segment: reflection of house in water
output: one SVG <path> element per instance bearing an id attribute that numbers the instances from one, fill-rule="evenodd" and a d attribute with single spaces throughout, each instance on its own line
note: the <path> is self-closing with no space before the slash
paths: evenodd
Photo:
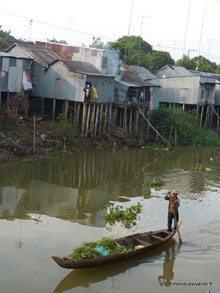
<path id="1" fill-rule="evenodd" d="M 8 186 L 4 187 L 0 187 L 0 217 L 3 218 L 13 217 L 17 215 L 18 217 L 18 213 L 17 206 L 22 203 L 26 192 L 26 190 L 25 189 L 21 189 L 17 188 L 14 186 Z"/>
<path id="2" fill-rule="evenodd" d="M 81 224 L 87 225 L 104 226 L 105 224 L 103 213 L 103 208 L 105 208 L 106 202 L 106 198 L 100 191 L 96 190 L 80 189 L 63 186 L 40 181 L 34 181 L 31 185 L 29 190 L 30 194 L 28 201 L 27 209 L 32 212 L 45 214 L 50 216 L 72 221 L 73 222 L 77 222 Z"/>
<path id="3" fill-rule="evenodd" d="M 106 226 L 104 218 L 106 212 L 107 196 L 99 190 L 80 189 L 62 186 L 41 181 L 33 181 L 27 188 L 27 190 L 23 189 L 18 189 L 14 186 L 0 187 L 0 217 L 6 218 L 10 217 L 15 218 L 19 218 L 31 213 L 42 214 L 90 226 L 93 225 L 100 227 Z"/>

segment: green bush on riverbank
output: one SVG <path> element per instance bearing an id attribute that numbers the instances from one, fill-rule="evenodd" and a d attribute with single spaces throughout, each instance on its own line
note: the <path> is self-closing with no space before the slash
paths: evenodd
<path id="1" fill-rule="evenodd" d="M 206 131 L 199 126 L 199 120 L 197 112 L 193 110 L 187 112 L 182 110 L 182 108 L 174 106 L 171 110 L 166 107 L 162 106 L 157 110 L 155 112 L 152 119 L 152 123 L 154 127 L 158 127 L 158 131 L 167 139 L 168 139 L 170 143 L 174 143 L 175 139 L 175 129 L 177 132 L 177 140 L 178 144 L 214 145 L 220 145 L 220 140 L 216 133 L 212 130 Z"/>

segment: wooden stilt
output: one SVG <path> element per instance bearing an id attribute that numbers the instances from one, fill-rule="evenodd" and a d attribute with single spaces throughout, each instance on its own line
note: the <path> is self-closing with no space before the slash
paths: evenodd
<path id="1" fill-rule="evenodd" d="M 203 116 L 204 110 L 204 105 L 202 105 L 201 113 L 200 118 L 200 128 L 202 125 Z"/>
<path id="2" fill-rule="evenodd" d="M 208 127 L 209 113 L 210 106 L 208 104 L 206 111 L 205 125 L 205 129 L 209 128 Z"/>
<path id="3" fill-rule="evenodd" d="M 53 99 L 53 103 L 52 116 L 52 121 L 56 120 L 55 119 L 56 107 L 56 99 Z"/>
<path id="4" fill-rule="evenodd" d="M 1 96 L 1 91 L 0 94 L 0 113 L 1 111 L 2 106 L 1 108 L 2 101 Z"/>
<path id="5" fill-rule="evenodd" d="M 104 118 L 103 133 L 107 133 L 107 123 L 108 109 L 108 105 L 106 102 L 105 107 L 104 114 L 105 112 Z"/>
<path id="6" fill-rule="evenodd" d="M 44 116 L 44 102 L 45 102 L 43 97 L 41 100 L 41 115 Z"/>
<path id="7" fill-rule="evenodd" d="M 123 123 L 122 125 L 123 122 L 123 118 L 122 120 L 123 116 L 123 112 L 121 107 L 120 112 L 120 116 L 119 127 L 123 127 Z"/>
<path id="8" fill-rule="evenodd" d="M 111 127 L 112 115 L 112 103 L 110 103 L 109 107 L 109 111 L 108 115 L 109 113 L 108 118 L 108 133 L 109 135 L 111 131 Z"/>
<path id="9" fill-rule="evenodd" d="M 136 111 L 135 124 L 135 131 L 137 132 L 138 131 L 139 119 L 139 111 L 137 107 Z"/>
<path id="10" fill-rule="evenodd" d="M 64 104 L 64 115 L 67 119 L 68 113 L 68 109 L 69 103 L 66 99 L 65 101 Z"/>
<path id="11" fill-rule="evenodd" d="M 28 107 L 27 105 L 25 108 L 25 117 L 28 117 Z M 28 93 L 29 92 L 25 91 L 25 98 L 27 102 L 27 104 L 28 106 Z"/>
<path id="12" fill-rule="evenodd" d="M 125 105 L 124 108 L 124 117 L 123 121 L 124 135 L 125 139 L 127 136 L 127 105 Z"/>
<path id="13" fill-rule="evenodd" d="M 130 139 L 132 136 L 132 108 L 130 108 L 130 114 L 129 123 L 129 127 Z"/>
<path id="14" fill-rule="evenodd" d="M 102 130 L 103 118 L 103 104 L 100 105 L 100 109 L 99 124 L 99 136 L 100 138 L 102 134 Z"/>
<path id="15" fill-rule="evenodd" d="M 177 130 L 175 130 L 175 146 L 177 146 Z"/>
<path id="16" fill-rule="evenodd" d="M 213 112 L 213 108 L 209 109 L 211 110 L 210 117 L 210 123 L 209 126 L 211 130 L 212 128 L 213 116 L 214 110 Z"/>
<path id="17" fill-rule="evenodd" d="M 148 122 L 147 127 L 147 138 L 149 141 L 150 135 L 150 126 Z M 147 115 L 149 122 L 150 120 L 150 111 L 147 111 Z"/>
<path id="18" fill-rule="evenodd" d="M 183 111 L 185 111 L 185 104 L 181 105 L 183 106 Z"/>
<path id="19" fill-rule="evenodd" d="M 77 103 L 77 110 L 76 117 L 75 130 L 77 131 L 78 130 L 79 120 L 81 108 L 81 103 Z"/>
<path id="20" fill-rule="evenodd" d="M 95 121 L 94 138 L 95 136 L 96 138 L 97 130 L 98 123 L 99 111 L 99 104 L 97 104 L 96 114 Z"/>
<path id="21" fill-rule="evenodd" d="M 84 135 L 85 128 L 86 118 L 87 104 L 84 103 L 83 106 L 82 122 L 81 133 L 82 135 Z"/>
<path id="22" fill-rule="evenodd" d="M 92 106 L 91 120 L 90 124 L 91 134 L 92 139 L 94 136 L 94 126 L 95 120 L 94 122 L 95 116 L 96 105 L 94 102 Z"/>
<path id="23" fill-rule="evenodd" d="M 88 135 L 88 131 L 89 127 L 90 117 L 91 105 L 89 102 L 88 109 L 87 116 L 86 127 L 86 131 L 85 136 L 87 139 Z"/>

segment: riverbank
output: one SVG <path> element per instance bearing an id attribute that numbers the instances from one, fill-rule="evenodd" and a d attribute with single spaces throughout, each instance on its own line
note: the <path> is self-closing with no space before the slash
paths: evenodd
<path id="1" fill-rule="evenodd" d="M 25 119 L 20 122 L 0 130 L 0 160 L 7 159 L 12 159 L 17 157 L 36 156 L 44 155 L 50 153 L 50 154 L 63 152 L 71 154 L 79 150 L 84 151 L 95 148 L 119 148 L 125 146 L 135 147 L 144 145 L 144 140 L 121 139 L 107 135 L 101 138 L 84 138 L 79 135 L 75 135 L 71 141 L 67 141 L 61 136 L 57 135 L 51 126 L 51 122 L 42 120 L 36 121 L 35 128 L 35 132 L 33 121 L 30 119 Z"/>

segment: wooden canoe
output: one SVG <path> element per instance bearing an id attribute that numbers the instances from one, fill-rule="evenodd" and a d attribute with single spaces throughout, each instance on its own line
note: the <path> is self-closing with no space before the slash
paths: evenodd
<path id="1" fill-rule="evenodd" d="M 138 233 L 124 237 L 115 239 L 118 244 L 127 247 L 132 250 L 127 253 L 122 253 L 113 255 L 101 256 L 90 259 L 83 260 L 77 259 L 72 259 L 68 257 L 62 257 L 62 258 L 55 256 L 51 256 L 54 261 L 60 266 L 64 268 L 71 269 L 77 269 L 102 265 L 104 264 L 121 260 L 137 255 L 144 253 L 160 246 L 171 239 L 175 234 L 177 230 L 172 230 L 172 232 L 168 232 L 164 228 L 164 230 L 153 231 L 142 233 Z M 180 225 L 178 222 L 178 229 Z"/>

